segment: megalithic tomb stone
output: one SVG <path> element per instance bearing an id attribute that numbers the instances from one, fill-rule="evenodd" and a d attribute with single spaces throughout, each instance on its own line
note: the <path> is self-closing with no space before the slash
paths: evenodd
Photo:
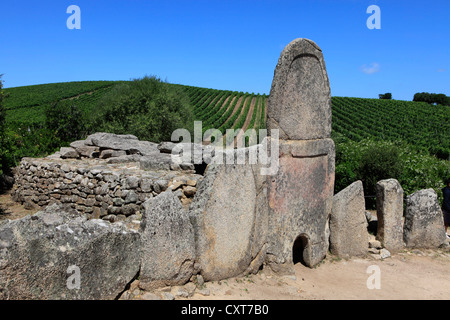
<path id="1" fill-rule="evenodd" d="M 293 263 L 300 262 L 311 268 L 324 258 L 329 246 L 329 235 L 328 220 L 331 213 L 334 192 L 335 144 L 330 138 L 331 128 L 331 96 L 329 82 L 321 49 L 311 40 L 299 38 L 288 44 L 281 54 L 275 70 L 268 105 L 267 129 L 270 137 L 274 130 L 279 130 L 279 166 L 276 174 L 267 177 L 269 214 L 268 244 L 266 262 L 274 271 L 281 273 L 293 273 Z"/>

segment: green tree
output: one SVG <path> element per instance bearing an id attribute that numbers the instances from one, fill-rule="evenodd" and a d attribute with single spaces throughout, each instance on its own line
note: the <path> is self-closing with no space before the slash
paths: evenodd
<path id="1" fill-rule="evenodd" d="M 450 106 L 450 98 L 444 94 L 439 94 L 423 92 L 421 93 L 416 93 L 414 96 L 413 101 L 422 102 L 426 102 L 430 104 L 437 104 Z"/>
<path id="2" fill-rule="evenodd" d="M 57 147 L 63 144 L 71 142 L 80 138 L 85 134 L 85 121 L 82 113 L 76 105 L 70 100 L 63 100 L 51 104 L 45 108 L 45 126 L 51 135 L 55 138 L 52 142 L 53 147 Z"/>
<path id="3" fill-rule="evenodd" d="M 399 149 L 394 145 L 371 145 L 362 155 L 361 160 L 357 169 L 357 176 L 359 180 L 362 180 L 364 191 L 366 195 L 376 195 L 376 185 L 378 181 L 385 179 L 393 178 L 399 180 L 402 172 L 402 163 L 400 157 Z M 367 206 L 371 207 L 374 205 L 372 197 L 367 200 Z"/>
<path id="4" fill-rule="evenodd" d="M 6 166 L 6 132 L 5 134 L 6 127 L 5 122 L 6 112 L 5 108 L 3 104 L 4 95 L 3 88 L 3 82 L 2 78 L 3 74 L 0 74 L 0 174 L 7 169 Z"/>
<path id="5" fill-rule="evenodd" d="M 175 129 L 182 128 L 189 129 L 192 133 L 193 125 L 193 109 L 185 92 L 180 88 L 162 81 L 158 78 L 154 77 L 145 77 L 141 79 L 136 79 L 132 81 L 118 85 L 100 100 L 97 108 L 98 112 L 89 131 L 102 131 L 120 134 L 134 134 L 142 140 L 158 142 L 165 140 L 170 140 L 172 133 Z"/>
<path id="6" fill-rule="evenodd" d="M 446 105 L 447 103 L 447 101 L 448 97 L 444 94 L 436 94 L 434 100 L 435 103 L 442 105 Z"/>
<path id="7" fill-rule="evenodd" d="M 392 93 L 386 93 L 384 94 L 379 94 L 379 99 L 383 99 L 390 100 L 392 99 Z"/>

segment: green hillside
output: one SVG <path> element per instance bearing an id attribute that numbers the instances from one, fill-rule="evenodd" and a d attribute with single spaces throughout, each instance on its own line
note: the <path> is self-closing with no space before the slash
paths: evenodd
<path id="1" fill-rule="evenodd" d="M 333 117 L 332 122 L 333 137 L 344 137 L 353 141 L 359 141 L 367 138 L 384 141 L 396 141 L 401 140 L 417 147 L 427 150 L 431 154 L 448 160 L 450 152 L 450 108 L 446 106 L 436 106 L 421 102 L 343 97 L 332 97 L 332 104 Z M 99 99 L 119 82 L 109 81 L 86 81 L 37 85 L 5 89 L 6 96 L 5 103 L 7 111 L 7 120 L 11 128 L 19 126 L 39 126 L 44 120 L 43 107 L 55 101 L 70 99 L 87 115 L 94 110 Z M 267 101 L 267 96 L 253 93 L 219 90 L 188 86 L 181 86 L 190 98 L 193 107 L 195 119 L 203 121 L 203 131 L 212 128 L 220 129 L 224 134 L 226 129 L 249 128 L 265 128 L 265 117 Z"/>
<path id="2" fill-rule="evenodd" d="M 427 150 L 432 154 L 444 159 L 449 159 L 450 149 L 450 106 L 431 105 L 423 102 L 355 98 L 333 97 L 332 102 L 333 119 L 332 128 L 333 132 L 355 141 L 369 138 L 382 141 L 395 141 L 402 140 L 417 147 Z"/>
<path id="3" fill-rule="evenodd" d="M 81 82 L 76 82 L 58 83 L 27 86 L 4 89 L 6 96 L 4 103 L 7 111 L 7 120 L 10 125 L 30 125 L 42 123 L 44 120 L 43 108 L 47 105 L 53 102 L 68 99 L 73 99 L 87 112 L 93 107 L 98 99 L 117 82 L 113 81 L 83 81 Z"/>
<path id="4" fill-rule="evenodd" d="M 431 105 L 421 102 L 340 97 L 332 97 L 332 137 L 337 144 L 336 189 L 341 189 L 356 179 L 361 179 L 361 162 L 365 155 L 373 150 L 396 148 L 398 160 L 403 164 L 402 174 L 397 178 L 404 184 L 405 192 L 409 193 L 421 188 L 431 187 L 438 191 L 443 179 L 450 175 L 449 157 L 450 153 L 450 107 Z M 12 156 L 16 164 L 22 156 L 40 156 L 53 151 L 48 149 L 52 144 L 45 140 L 52 139 L 43 133 L 45 119 L 44 108 L 55 101 L 70 100 L 76 105 L 88 121 L 96 111 L 100 100 L 118 84 L 125 82 L 105 81 L 85 81 L 77 82 L 47 84 L 5 89 L 6 97 L 4 103 L 7 109 L 6 118 L 10 138 L 14 146 Z M 212 128 L 219 129 L 224 135 L 226 129 L 258 129 L 265 128 L 267 101 L 266 95 L 171 84 L 183 90 L 189 99 L 192 107 L 194 119 L 203 121 L 203 132 Z"/>

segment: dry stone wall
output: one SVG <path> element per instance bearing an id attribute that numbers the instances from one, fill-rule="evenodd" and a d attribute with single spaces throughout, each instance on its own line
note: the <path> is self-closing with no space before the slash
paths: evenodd
<path id="1" fill-rule="evenodd" d="M 16 169 L 15 178 L 15 184 L 12 194 L 14 200 L 24 204 L 29 209 L 38 209 L 54 203 L 68 204 L 79 212 L 87 214 L 89 218 L 99 218 L 113 222 L 120 220 L 139 218 L 143 211 L 143 204 L 146 200 L 155 196 L 168 189 L 172 190 L 185 206 L 188 206 L 196 192 L 197 182 L 203 177 L 193 171 L 156 170 L 150 171 L 141 169 L 139 162 L 129 162 L 117 164 L 112 164 L 103 159 L 70 159 L 42 158 L 38 159 L 24 158 Z"/>

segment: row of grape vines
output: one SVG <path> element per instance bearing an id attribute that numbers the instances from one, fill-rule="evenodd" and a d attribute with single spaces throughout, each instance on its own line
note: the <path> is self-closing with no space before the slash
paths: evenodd
<path id="1" fill-rule="evenodd" d="M 95 91 L 103 88 L 110 87 L 115 84 L 119 83 L 119 81 L 83 81 L 79 82 L 54 83 L 10 88 L 5 89 L 6 97 L 4 103 L 7 110 L 27 108 L 35 106 L 40 106 L 44 104 L 69 98 L 82 94 Z"/>
<path id="2" fill-rule="evenodd" d="M 333 132 L 355 141 L 368 138 L 379 140 L 403 141 L 423 149 L 427 149 L 430 153 L 447 158 L 450 151 L 450 108 L 445 106 L 435 106 L 420 102 L 414 102 L 394 100 L 385 100 L 339 97 L 332 97 L 332 128 Z"/>
<path id="3" fill-rule="evenodd" d="M 193 106 L 194 115 L 196 120 L 202 121 L 202 126 L 203 134 L 210 129 L 217 129 L 224 135 L 227 129 L 241 129 L 245 130 L 250 129 L 260 129 L 265 128 L 265 112 L 266 96 L 258 94 L 202 88 L 185 86 L 185 90 Z M 254 103 L 253 111 L 250 115 L 251 104 Z M 251 119 L 245 127 L 247 119 Z"/>
<path id="4" fill-rule="evenodd" d="M 12 127 L 21 126 L 32 126 L 42 124 L 45 120 L 44 111 L 46 106 L 55 101 L 69 99 L 73 100 L 80 109 L 82 111 L 87 115 L 93 111 L 99 99 L 111 89 L 111 85 L 107 86 L 101 86 L 94 90 L 94 86 L 90 86 L 90 91 L 83 93 L 79 93 L 74 97 L 62 98 L 55 100 L 49 100 L 49 97 L 43 100 L 47 102 L 36 105 L 26 105 L 14 108 L 9 108 L 7 104 L 7 121 Z M 66 97 L 69 93 L 62 92 L 59 97 Z"/>

